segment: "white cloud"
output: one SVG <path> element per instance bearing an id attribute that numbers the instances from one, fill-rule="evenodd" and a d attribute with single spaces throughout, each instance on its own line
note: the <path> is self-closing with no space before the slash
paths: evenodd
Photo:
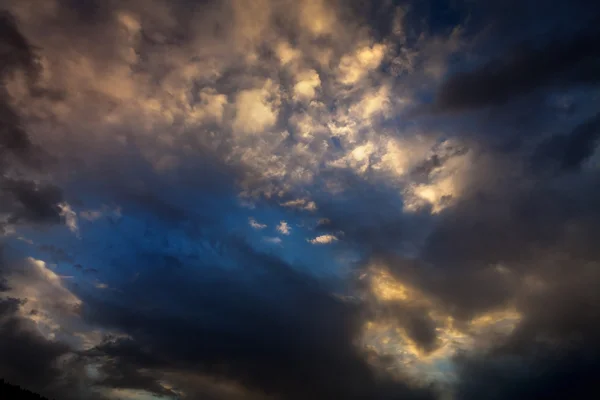
<path id="1" fill-rule="evenodd" d="M 290 235 L 291 231 L 291 227 L 289 225 L 286 221 L 280 221 L 279 225 L 276 227 L 277 231 L 284 235 Z"/>
<path id="2" fill-rule="evenodd" d="M 60 214 L 65 220 L 66 225 L 71 231 L 77 235 L 79 234 L 78 222 L 77 218 L 77 214 L 68 203 L 64 202 L 59 204 Z"/>
<path id="3" fill-rule="evenodd" d="M 304 199 L 294 199 L 296 200 L 291 200 L 280 204 L 284 207 L 302 209 L 300 210 L 312 211 L 316 211 L 317 209 L 316 203 L 313 201 L 308 200 Z"/>
<path id="4" fill-rule="evenodd" d="M 324 234 L 326 235 L 321 235 L 316 237 L 313 239 L 308 240 L 309 243 L 317 245 L 325 244 L 329 244 L 334 242 L 338 240 L 339 239 L 335 236 L 330 234 Z"/>

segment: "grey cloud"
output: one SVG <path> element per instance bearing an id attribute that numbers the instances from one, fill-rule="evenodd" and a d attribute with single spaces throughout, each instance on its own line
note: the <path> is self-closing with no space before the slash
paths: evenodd
<path id="1" fill-rule="evenodd" d="M 0 92 L 0 173 L 5 171 L 8 156 L 15 156 L 19 159 L 25 159 L 33 146 L 22 126 L 19 117 L 12 107 L 4 86 L 5 80 L 17 70 L 23 70 L 33 79 L 37 73 L 36 60 L 32 47 L 20 32 L 12 15 L 2 10 L 0 14 L 0 80 L 2 84 Z"/>
<path id="2" fill-rule="evenodd" d="M 11 214 L 7 221 L 11 224 L 24 223 L 61 223 L 60 209 L 58 205 L 62 200 L 62 191 L 57 187 L 48 185 L 39 187 L 34 182 L 5 179 L 2 183 L 2 197 L 5 202 L 2 207 L 3 211 L 8 208 Z"/>
<path id="3" fill-rule="evenodd" d="M 600 78 L 596 72 L 599 54 L 598 50 L 600 39 L 596 27 L 591 27 L 568 37 L 550 39 L 551 42 L 540 46 L 525 43 L 499 58 L 498 57 L 471 71 L 457 73 L 446 80 L 438 90 L 435 108 L 444 111 L 458 111 L 504 104 L 515 98 L 546 86 L 565 86 L 577 84 L 596 84 Z"/>
<path id="4" fill-rule="evenodd" d="M 19 308 L 24 300 L 0 297 L 0 374 L 5 380 L 29 389 L 48 397 L 64 400 L 78 400 L 82 398 L 97 400 L 106 400 L 106 398 L 86 388 L 82 389 L 81 383 L 86 377 L 79 375 L 84 372 L 76 359 L 63 359 L 73 355 L 70 348 L 63 343 L 46 339 L 39 333 L 31 321 L 25 319 L 17 314 Z"/>
<path id="5" fill-rule="evenodd" d="M 532 160 L 534 168 L 543 169 L 552 169 L 556 168 L 560 171 L 572 171 L 580 169 L 582 165 L 593 153 L 597 146 L 600 135 L 600 114 L 599 113 L 578 126 L 569 134 L 555 135 L 541 143 L 533 155 Z"/>
<path id="6" fill-rule="evenodd" d="M 425 353 L 429 353 L 438 348 L 439 344 L 438 335 L 436 329 L 438 324 L 427 314 L 430 310 L 423 306 L 399 303 L 391 303 L 391 304 L 376 306 L 376 312 L 380 313 L 379 318 L 386 320 L 390 320 L 396 324 L 404 328 L 409 338 Z"/>
<path id="7" fill-rule="evenodd" d="M 500 397 L 542 397 L 561 392 L 560 383 L 581 382 L 586 389 L 597 366 L 584 356 L 584 349 L 597 356 L 598 299 L 593 290 L 600 281 L 594 266 L 599 257 L 594 240 L 599 235 L 597 173 L 580 168 L 597 145 L 598 116 L 566 135 L 554 136 L 537 147 L 532 158 L 524 147 L 557 118 L 546 116 L 527 96 L 538 89 L 597 83 L 598 31 L 585 25 L 585 31 L 534 44 L 529 52 L 502 45 L 490 50 L 492 62 L 473 68 L 459 63 L 437 92 L 438 109 L 457 112 L 519 101 L 518 110 L 506 107 L 469 125 L 436 126 L 434 130 L 469 138 L 490 165 L 476 160 L 469 167 L 466 188 L 449 207 L 432 216 L 427 208 L 410 216 L 402 211 L 401 187 L 389 184 L 370 168 L 363 177 L 327 170 L 315 180 L 308 197 L 319 205 L 314 214 L 331 222 L 316 229 L 343 233 L 338 241 L 365 257 L 358 273 L 373 260 L 382 260 L 397 278 L 415 288 L 461 323 L 478 314 L 514 303 L 524 319 L 504 343 L 494 343 L 489 354 L 471 354 L 459 360 L 459 399 L 481 398 L 492 392 Z M 181 389 L 198 396 L 224 397 L 222 393 L 197 383 L 194 377 L 205 376 L 242 383 L 252 392 L 264 392 L 286 398 L 432 398 L 432 392 L 416 389 L 367 364 L 367 355 L 355 346 L 361 326 L 372 313 L 397 322 L 426 354 L 438 348 L 436 325 L 426 308 L 396 304 L 389 306 L 344 302 L 329 294 L 330 290 L 275 257 L 258 253 L 217 233 L 201 238 L 218 251 L 214 258 L 165 254 L 159 249 L 138 249 L 137 237 L 120 236 L 98 256 L 116 259 L 119 277 L 144 268 L 136 280 L 100 294 L 86 295 L 85 318 L 99 327 L 114 327 L 130 335 L 132 339 L 112 339 L 80 356 L 87 361 L 102 361 L 106 387 L 143 389 L 158 394 L 173 394 L 157 382 L 171 374 L 180 376 Z M 151 222 L 146 234 L 168 251 L 176 249 L 163 232 L 176 226 L 197 244 L 202 233 L 214 229 L 229 211 L 223 199 L 236 194 L 236 183 L 257 184 L 263 171 L 223 161 L 235 145 L 229 128 L 188 126 L 167 111 L 146 136 L 146 116 L 125 127 L 118 124 L 120 145 L 104 145 L 111 136 L 98 126 L 64 146 L 64 164 L 76 171 L 70 190 L 122 204 L 125 223 L 114 222 L 114 232 L 126 231 L 131 218 Z M 48 38 L 50 62 L 62 67 L 66 60 L 57 48 L 73 50 L 93 65 L 91 76 L 101 75 L 117 64 L 140 79 L 142 97 L 166 82 L 179 61 L 196 68 L 206 61 L 191 50 L 210 49 L 211 41 L 221 38 L 227 43 L 225 57 L 238 57 L 226 19 L 207 20 L 230 10 L 213 2 L 182 1 L 159 7 L 160 3 L 85 1 L 59 1 L 56 13 L 25 25 L 32 38 Z M 36 184 L 26 174 L 2 179 L 1 209 L 11 214 L 11 223 L 60 223 L 57 205 L 64 197 L 52 184 Z M 196 103 L 198 87 L 218 87 L 233 100 L 236 90 L 256 87 L 266 76 L 275 79 L 286 91 L 293 79 L 271 68 L 275 60 L 269 49 L 259 49 L 255 64 L 244 71 L 241 59 L 228 62 L 216 75 L 182 83 L 184 102 Z M 330 71 L 365 31 L 349 22 L 348 34 L 333 45 L 337 32 L 314 39 L 299 35 L 294 17 L 278 17 L 273 30 L 307 53 L 310 46 L 332 48 L 328 67 L 321 67 L 322 90 L 327 97 L 336 94 Z M 0 167 L 0 173 L 40 157 L 5 92 L 0 97 L 0 151 L 17 162 Z M 5 61 L 2 75 L 25 69 L 35 76 L 35 53 L 9 17 L 1 21 L 0 62 Z M 381 40 L 390 34 L 394 1 L 376 10 L 377 4 L 334 2 L 348 21 L 363 16 Z M 406 22 L 412 30 L 407 41 L 416 41 L 424 19 L 449 19 L 425 30 L 439 33 L 461 21 L 462 14 L 454 9 L 449 17 L 438 4 L 417 6 Z M 136 11 L 142 24 L 140 35 L 124 49 L 135 61 L 123 62 L 115 16 L 119 9 Z M 90 113 L 127 109 L 129 102 L 90 86 L 81 104 Z M 434 170 L 445 167 L 461 150 L 424 159 L 408 175 L 411 183 L 428 183 Z M 3 328 L 12 341 L 23 340 L 42 353 L 52 360 L 66 351 L 29 334 L 14 335 L 20 322 Z M 326 100 L 343 110 L 369 91 L 363 88 Z M 153 161 L 168 152 L 179 165 L 157 173 Z M 275 127 L 283 131 L 293 107 L 283 104 Z M 219 256 L 241 267 L 230 272 L 211 265 Z M 545 174 L 528 168 L 533 165 L 569 170 L 572 174 Z M 340 196 L 320 188 L 333 181 L 346 189 Z M 522 136 L 501 151 L 493 148 L 497 141 L 507 142 L 507 136 Z M 538 293 L 527 285 L 532 276 L 547 285 Z M 40 381 L 55 379 L 40 359 Z M 12 316 L 17 305 L 12 299 L 0 307 Z M 58 92 L 66 103 L 81 90 Z M 260 149 L 263 143 L 244 138 L 242 145 Z M 257 44 L 243 34 L 244 51 Z M 195 16 L 207 12 L 206 24 L 196 23 Z M 42 87 L 31 91 L 54 100 Z M 87 120 L 79 115 L 75 126 L 87 126 Z M 87 273 L 99 272 L 79 265 L 77 269 Z M 408 247 L 416 258 L 402 257 Z M 529 125 L 516 127 L 523 115 Z M 526 13 L 511 2 L 520 18 Z M 222 139 L 211 148 L 213 134 Z M 235 115 L 230 107 L 224 111 L 227 118 Z M 516 27 L 518 34 L 529 28 Z"/>
<path id="8" fill-rule="evenodd" d="M 457 388 L 460 398 L 469 399 L 479 398 L 481 393 L 490 393 L 493 399 L 513 398 L 520 399 L 542 398 L 546 399 L 575 398 L 581 399 L 594 398 L 599 394 L 595 381 L 600 369 L 598 358 L 600 354 L 600 343 L 598 339 L 600 331 L 600 300 L 595 289 L 600 281 L 598 273 L 592 269 L 584 271 L 580 268 L 567 276 L 554 276 L 555 281 L 549 281 L 550 288 L 542 294 L 530 296 L 524 300 L 525 319 L 507 340 L 498 342 L 487 352 L 457 359 L 461 372 L 461 381 Z"/>
<path id="9" fill-rule="evenodd" d="M 146 360 L 142 357 L 138 363 L 123 363 L 122 357 L 126 357 L 130 354 L 124 355 L 125 348 L 130 344 L 124 343 L 118 343 L 119 349 L 109 349 L 107 345 L 99 349 L 97 353 L 110 356 L 103 360 L 100 371 L 105 377 L 99 380 L 96 384 L 108 388 L 124 388 L 134 390 L 143 390 L 157 395 L 172 396 L 178 395 L 170 390 L 164 388 L 159 382 L 161 378 L 157 372 L 152 370 L 145 372 L 139 370 L 140 365 L 149 366 L 143 362 Z M 139 352 L 140 348 L 131 349 L 137 352 L 134 356 L 144 356 Z M 129 345 L 135 346 L 135 342 Z"/>
<path id="10" fill-rule="evenodd" d="M 177 370 L 223 377 L 242 383 L 253 389 L 287 399 L 318 398 L 386 398 L 396 396 L 407 398 L 428 398 L 427 392 L 413 391 L 401 383 L 385 382 L 387 378 L 377 378 L 353 344 L 360 322 L 360 310 L 331 296 L 312 279 L 296 272 L 274 257 L 256 253 L 243 246 L 239 249 L 244 272 L 239 276 L 213 269 L 202 278 L 190 271 L 170 270 L 166 276 L 142 276 L 132 285 L 122 288 L 128 297 L 155 291 L 158 284 L 173 288 L 170 302 L 177 305 L 178 315 L 162 307 L 150 307 L 145 311 L 114 305 L 110 302 L 92 303 L 87 312 L 91 319 L 105 326 L 114 326 L 132 335 L 133 341 L 123 340 L 99 346 L 93 353 L 110 356 L 122 363 L 121 369 L 131 365 L 159 370 Z M 268 293 L 259 288 L 271 287 Z M 390 387 L 382 391 L 381 385 Z"/>
<path id="11" fill-rule="evenodd" d="M 2 45 L 0 55 L 0 75 L 3 79 L 8 75 L 13 73 L 17 68 L 23 68 L 27 73 L 33 77 L 39 72 L 36 61 L 36 57 L 33 49 L 29 42 L 20 32 L 13 16 L 3 9 L 0 13 L 0 38 L 2 38 Z"/>
<path id="12" fill-rule="evenodd" d="M 515 282 L 529 273 L 538 273 L 543 270 L 544 261 L 539 259 L 540 255 L 564 252 L 592 260 L 596 257 L 590 250 L 591 243 L 585 238 L 585 234 L 593 234 L 598 215 L 592 204 L 598 196 L 597 190 L 588 186 L 595 178 L 581 180 L 577 183 L 539 183 L 527 190 L 512 188 L 501 188 L 500 193 L 485 193 L 469 198 L 461 199 L 461 203 L 446 213 L 436 225 L 423 248 L 422 258 L 437 268 L 433 293 L 439 295 L 447 302 L 465 310 L 482 310 L 504 304 L 513 298 L 518 286 Z M 495 272 L 494 267 L 499 265 L 508 266 L 517 276 L 511 277 Z M 569 239 L 569 226 L 575 228 L 576 238 Z"/>
<path id="13" fill-rule="evenodd" d="M 25 297 L 19 298 L 11 297 L 11 280 L 14 274 L 18 274 L 22 279 L 28 280 L 32 287 L 39 283 L 37 273 L 27 267 L 20 262 L 16 262 L 14 250 L 0 242 L 0 303 L 0 375 L 3 379 L 51 398 L 67 400 L 78 400 L 82 398 L 93 400 L 106 400 L 106 398 L 91 391 L 82 384 L 87 379 L 79 359 L 69 345 L 57 339 L 50 339 L 42 335 L 34 320 L 25 315 L 23 309 L 31 299 Z M 65 306 L 57 303 L 49 306 L 57 308 Z M 31 309 L 31 316 L 37 316 L 39 312 Z M 56 301 L 49 296 L 48 302 Z"/>
<path id="14" fill-rule="evenodd" d="M 517 400 L 534 399 L 547 399 L 556 400 L 565 398 L 590 399 L 596 398 L 599 394 L 595 379 L 600 371 L 597 359 L 597 350 L 591 352 L 587 349 L 582 348 L 569 351 L 562 350 L 540 349 L 535 347 L 536 354 L 531 354 L 524 358 L 511 356 L 483 357 L 481 359 L 465 361 L 461 369 L 462 380 L 457 389 L 457 394 L 461 399 L 472 400 L 481 398 L 481 393 L 486 393 L 489 399 L 501 399 L 512 398 Z"/>
<path id="15" fill-rule="evenodd" d="M 17 315 L 21 300 L 9 298 L 0 298 L 0 374 L 5 379 L 32 389 L 46 391 L 60 380 L 61 372 L 55 364 L 60 356 L 65 355 L 69 349 L 63 344 L 48 341 L 36 332 L 34 328 Z"/>
<path id="16" fill-rule="evenodd" d="M 60 189 L 50 184 L 40 185 L 26 178 L 18 177 L 31 168 L 39 169 L 43 154 L 31 141 L 18 114 L 12 107 L 6 90 L 3 85 L 0 89 L 0 197 L 2 204 L 0 211 L 9 216 L 6 223 L 10 225 L 20 223 L 57 223 L 61 220 L 58 204 L 63 199 Z M 0 79 L 4 85 L 6 79 L 17 70 L 24 71 L 29 78 L 29 84 L 33 87 L 36 81 L 38 72 L 36 55 L 33 48 L 19 31 L 13 16 L 3 11 L 0 15 L 0 63 L 3 67 L 0 71 Z M 9 177 L 9 173 L 14 176 L 18 178 Z"/>

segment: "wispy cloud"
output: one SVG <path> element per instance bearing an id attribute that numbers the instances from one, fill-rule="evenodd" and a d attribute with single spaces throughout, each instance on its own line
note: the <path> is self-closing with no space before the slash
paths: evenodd
<path id="1" fill-rule="evenodd" d="M 282 243 L 282 239 L 278 237 L 265 237 L 264 240 L 265 242 L 273 244 L 280 244 Z"/>
<path id="2" fill-rule="evenodd" d="M 304 199 L 296 199 L 294 200 L 290 200 L 285 202 L 281 204 L 283 207 L 296 208 L 309 211 L 316 211 L 317 209 L 316 203 L 313 201 L 308 200 Z"/>
<path id="3" fill-rule="evenodd" d="M 266 224 L 262 224 L 257 222 L 254 218 L 249 218 L 249 223 L 251 227 L 257 230 L 260 230 L 266 228 L 267 226 Z"/>

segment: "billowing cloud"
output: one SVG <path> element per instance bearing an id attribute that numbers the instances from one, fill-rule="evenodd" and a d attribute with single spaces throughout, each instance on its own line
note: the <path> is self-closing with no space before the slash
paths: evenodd
<path id="1" fill-rule="evenodd" d="M 275 84 L 271 81 L 267 81 L 262 88 L 245 90 L 238 94 L 236 100 L 236 116 L 233 122 L 233 130 L 239 133 L 245 133 L 256 134 L 261 133 L 273 127 L 277 120 L 278 110 L 277 99 L 270 99 L 273 94 L 278 92 Z"/>
<path id="2" fill-rule="evenodd" d="M 316 95 L 316 90 L 320 87 L 321 83 L 320 79 L 316 71 L 310 70 L 297 75 L 297 82 L 294 86 L 294 94 L 295 98 L 299 101 L 309 101 L 313 99 Z"/>

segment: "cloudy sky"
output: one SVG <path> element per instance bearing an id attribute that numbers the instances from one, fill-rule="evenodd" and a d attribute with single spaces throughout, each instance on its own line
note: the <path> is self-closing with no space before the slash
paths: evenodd
<path id="1" fill-rule="evenodd" d="M 600 6 L 591 1 L 479 0 L 0 0 L 0 377 L 59 400 L 172 400 L 179 399 L 272 400 L 379 399 L 383 400 L 578 399 L 599 398 L 600 348 L 600 129 Z"/>

